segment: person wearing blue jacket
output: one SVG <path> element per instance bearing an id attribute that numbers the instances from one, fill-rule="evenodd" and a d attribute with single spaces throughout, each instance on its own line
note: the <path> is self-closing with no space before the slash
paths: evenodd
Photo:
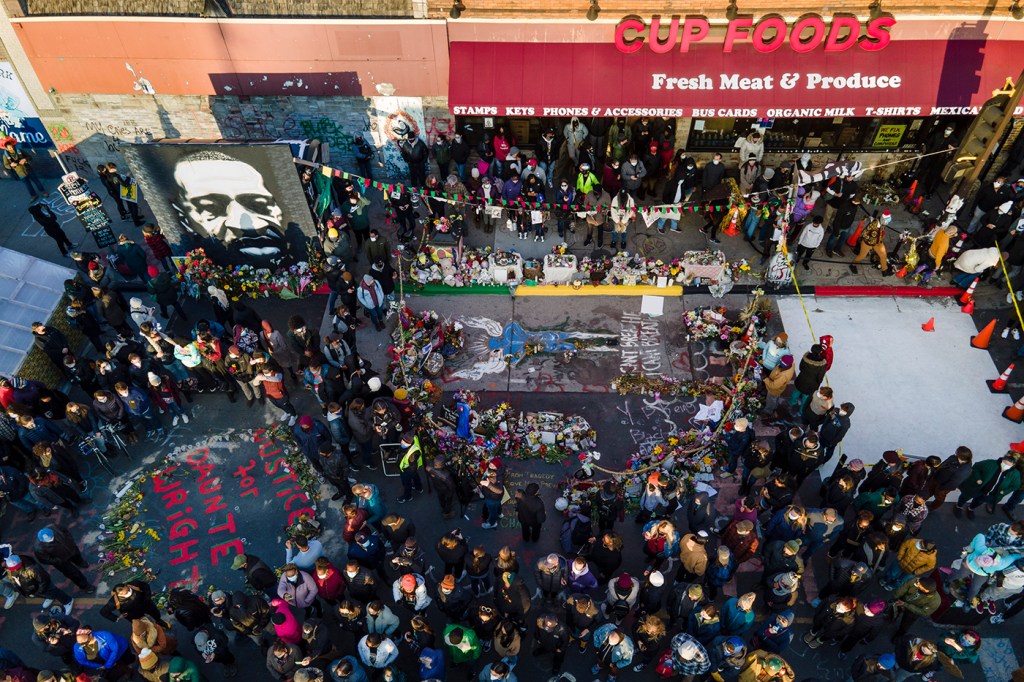
<path id="1" fill-rule="evenodd" d="M 719 589 L 732 580 L 738 566 L 731 550 L 726 545 L 719 545 L 715 561 L 709 562 L 705 574 L 708 596 L 713 600 L 717 598 Z"/>
<path id="2" fill-rule="evenodd" d="M 751 591 L 738 597 L 727 600 L 724 605 L 721 612 L 722 634 L 744 636 L 754 624 L 755 614 L 753 607 L 757 595 Z"/>
<path id="3" fill-rule="evenodd" d="M 26 415 L 19 418 L 18 436 L 21 443 L 27 450 L 32 451 L 35 445 L 40 442 L 47 441 L 51 443 L 70 440 L 68 436 L 52 421 L 43 417 L 34 417 Z"/>
<path id="4" fill-rule="evenodd" d="M 741 457 L 744 456 L 756 439 L 754 430 L 748 419 L 744 417 L 739 417 L 733 422 L 731 427 L 726 430 L 724 438 L 728 454 L 728 461 L 727 465 L 720 475 L 724 477 L 730 477 L 735 475 Z"/>
<path id="5" fill-rule="evenodd" d="M 118 679 L 130 672 L 130 657 L 126 658 L 125 655 L 129 647 L 127 640 L 111 632 L 105 631 L 94 631 L 87 626 L 83 625 L 76 631 L 76 643 L 74 647 L 74 657 L 78 664 L 85 668 L 111 671 L 120 670 L 121 675 L 112 672 L 109 679 Z"/>
<path id="6" fill-rule="evenodd" d="M 785 610 L 766 620 L 754 636 L 752 642 L 752 647 L 761 649 L 778 654 L 783 654 L 789 647 L 793 638 L 791 628 L 795 619 L 794 611 Z"/>
<path id="7" fill-rule="evenodd" d="M 446 671 L 444 654 L 442 650 L 426 647 L 420 650 L 419 657 L 419 671 L 421 680 L 429 680 L 433 679 L 442 680 L 446 680 Z"/>
<path id="8" fill-rule="evenodd" d="M 320 444 L 331 443 L 331 435 L 328 429 L 322 422 L 307 415 L 302 415 L 292 430 L 296 444 L 300 451 L 304 454 L 311 465 L 320 472 L 321 468 L 319 453 Z"/>
<path id="9" fill-rule="evenodd" d="M 367 674 L 362 666 L 355 656 L 349 655 L 335 660 L 331 663 L 328 670 L 333 682 L 370 682 Z"/>
<path id="10" fill-rule="evenodd" d="M 154 435 L 158 439 L 163 439 L 167 434 L 159 419 L 154 413 L 152 402 L 147 395 L 134 386 L 130 386 L 119 381 L 115 386 L 115 390 L 119 399 L 132 419 L 142 421 L 147 431 L 147 436 Z"/>
<path id="11" fill-rule="evenodd" d="M 766 546 L 769 542 L 779 540 L 786 542 L 797 539 L 802 540 L 807 532 L 807 517 L 803 508 L 796 505 L 789 505 L 774 513 L 764 530 Z"/>

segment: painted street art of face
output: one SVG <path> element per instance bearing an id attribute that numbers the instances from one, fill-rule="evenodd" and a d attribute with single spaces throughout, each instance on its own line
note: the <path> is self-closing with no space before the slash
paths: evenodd
<path id="1" fill-rule="evenodd" d="M 252 261 L 274 261 L 282 256 L 286 246 L 282 224 L 283 212 L 276 199 L 267 188 L 260 172 L 249 164 L 216 151 L 204 151 L 181 158 L 175 167 L 174 178 L 177 188 L 175 206 L 187 220 L 186 227 L 202 237 L 212 237 L 221 241 L 229 250 L 236 251 Z"/>

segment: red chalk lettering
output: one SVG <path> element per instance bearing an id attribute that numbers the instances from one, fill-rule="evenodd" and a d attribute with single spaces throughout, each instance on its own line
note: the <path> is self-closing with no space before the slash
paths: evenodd
<path id="1" fill-rule="evenodd" d="M 171 507 L 183 504 L 188 500 L 188 490 L 171 490 L 160 497 L 165 501 L 165 508 L 170 509 Z"/>
<path id="2" fill-rule="evenodd" d="M 264 471 L 267 475 L 271 475 L 277 472 L 279 468 L 284 467 L 286 464 L 284 457 L 278 457 L 272 461 L 266 462 L 264 464 Z"/>
<path id="3" fill-rule="evenodd" d="M 186 461 L 192 465 L 200 464 L 207 461 L 209 453 L 209 447 L 205 447 L 196 450 L 190 453 L 186 457 Z"/>
<path id="4" fill-rule="evenodd" d="M 258 488 L 254 487 L 248 487 L 248 489 L 242 491 L 240 495 L 243 497 L 249 495 L 258 496 Z M 243 484 L 244 486 L 244 479 Z"/>
<path id="5" fill-rule="evenodd" d="M 153 489 L 155 493 L 161 493 L 181 487 L 181 481 L 176 479 L 169 482 L 168 480 L 159 476 L 154 476 L 153 479 L 154 484 Z"/>
<path id="6" fill-rule="evenodd" d="M 300 501 L 300 503 L 308 503 L 309 499 L 305 492 L 290 496 L 285 504 L 285 508 L 287 511 L 291 511 L 291 504 L 297 497 Z"/>
<path id="7" fill-rule="evenodd" d="M 224 530 L 228 530 L 233 533 L 236 532 L 236 528 L 233 514 L 229 512 L 227 515 L 227 520 L 223 525 L 211 527 L 208 531 L 208 534 L 213 534 Z"/>
<path id="8" fill-rule="evenodd" d="M 280 477 L 273 480 L 274 483 L 278 484 L 288 480 L 298 483 L 298 481 L 296 473 L 292 471 L 288 471 L 288 472 Z"/>
<path id="9" fill-rule="evenodd" d="M 200 494 L 207 495 L 220 491 L 222 487 L 219 478 L 213 478 L 202 481 L 199 485 Z"/>
<path id="10" fill-rule="evenodd" d="M 198 524 L 194 519 L 186 518 L 172 524 L 170 528 L 169 537 L 172 539 L 178 539 L 183 537 L 187 537 L 190 533 L 198 528 Z"/>
<path id="11" fill-rule="evenodd" d="M 241 539 L 236 538 L 211 548 L 210 553 L 211 563 L 215 566 L 219 565 L 220 557 L 233 556 L 239 554 L 243 554 L 245 550 Z M 229 549 L 234 549 L 235 551 L 229 553 Z"/>
<path id="12" fill-rule="evenodd" d="M 208 515 L 227 508 L 227 506 L 223 501 L 223 497 L 218 495 L 204 500 L 204 513 Z"/>
<path id="13" fill-rule="evenodd" d="M 193 469 L 200 472 L 199 480 L 202 481 L 208 478 L 212 474 L 214 467 L 214 463 L 204 463 L 193 466 Z"/>
<path id="14" fill-rule="evenodd" d="M 170 553 L 179 555 L 169 561 L 170 565 L 176 565 L 194 560 L 199 557 L 197 553 L 189 551 L 189 547 L 198 543 L 198 539 L 193 539 L 170 546 Z"/>

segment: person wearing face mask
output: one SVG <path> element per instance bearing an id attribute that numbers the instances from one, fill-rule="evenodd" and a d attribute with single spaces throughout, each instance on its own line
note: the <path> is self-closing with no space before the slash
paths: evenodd
<path id="1" fill-rule="evenodd" d="M 456 131 L 452 138 L 449 148 L 450 161 L 455 164 L 457 175 L 462 182 L 466 182 L 466 165 L 468 161 L 470 153 L 470 148 L 460 132 Z M 447 176 L 447 171 L 441 174 Z"/>
<path id="2" fill-rule="evenodd" d="M 960 496 L 954 508 L 954 514 L 959 517 L 966 507 L 968 518 L 973 518 L 975 509 L 984 502 L 990 514 L 994 512 L 995 504 L 1006 495 L 1019 489 L 1021 485 L 1020 470 L 1014 466 L 1016 459 L 1016 452 L 1010 451 L 999 460 L 986 460 L 975 463 L 969 476 L 959 487 Z"/>
<path id="3" fill-rule="evenodd" d="M 586 140 L 589 133 L 588 128 L 575 116 L 563 127 L 563 134 L 565 141 L 566 151 L 575 166 L 579 161 L 579 150 L 583 145 Z"/>
<path id="4" fill-rule="evenodd" d="M 558 160 L 560 147 L 560 141 L 558 140 L 554 129 L 549 128 L 542 134 L 541 138 L 536 147 L 535 152 L 539 167 L 542 169 L 547 179 L 548 188 L 553 187 L 554 181 L 555 168 Z"/>
<path id="5" fill-rule="evenodd" d="M 750 153 L 745 163 L 742 164 L 739 169 L 739 185 L 741 193 L 745 195 L 749 194 L 753 189 L 754 183 L 761 174 L 762 170 L 755 154 Z"/>
<path id="6" fill-rule="evenodd" d="M 640 190 L 643 180 L 648 174 L 648 170 L 636 151 L 630 153 L 628 160 L 622 164 L 620 170 L 622 185 L 622 189 L 629 193 L 632 198 L 636 198 Z"/>
<path id="7" fill-rule="evenodd" d="M 617 118 L 610 128 L 608 134 L 610 155 L 609 156 L 610 160 L 624 161 L 628 155 L 632 141 L 632 130 L 625 118 Z"/>
<path id="8" fill-rule="evenodd" d="M 622 187 L 621 170 L 621 162 L 618 160 L 612 160 L 603 166 L 601 185 L 608 192 L 610 196 L 616 195 Z"/>
<path id="9" fill-rule="evenodd" d="M 702 187 L 705 198 L 707 198 L 710 191 L 722 183 L 725 177 L 725 168 L 722 162 L 722 153 L 715 153 L 712 160 L 707 163 L 704 167 L 702 175 Z"/>
<path id="10" fill-rule="evenodd" d="M 410 192 L 397 186 L 395 191 L 390 194 L 389 203 L 397 224 L 397 235 L 400 241 L 406 241 L 412 238 L 415 230 L 415 213 Z M 364 246 L 366 232 L 357 233 L 357 247 L 355 254 L 354 262 L 358 262 L 358 250 Z"/>
<path id="11" fill-rule="evenodd" d="M 780 654 L 788 649 L 793 638 L 791 627 L 795 620 L 795 614 L 790 610 L 784 610 L 767 619 L 759 630 L 754 635 L 751 642 L 751 647 L 761 649 L 768 652 Z M 734 654 L 738 647 L 734 641 Z"/>
<path id="12" fill-rule="evenodd" d="M 625 250 L 627 243 L 627 230 L 635 218 L 637 212 L 635 199 L 625 186 L 611 202 L 608 214 L 612 222 L 613 228 L 610 247 L 614 250 L 621 244 L 621 249 Z"/>
<path id="13" fill-rule="evenodd" d="M 973 234 L 977 230 L 986 214 L 1005 202 L 1013 200 L 1013 191 L 1010 186 L 1006 185 L 1006 177 L 998 176 L 990 183 L 983 185 L 977 194 L 971 220 L 966 229 L 969 234 Z"/>
<path id="14" fill-rule="evenodd" d="M 858 274 L 857 263 L 861 262 L 867 256 L 869 252 L 873 252 L 878 256 L 883 277 L 891 276 L 892 271 L 889 265 L 888 258 L 884 241 L 886 228 L 891 222 L 892 217 L 890 211 L 885 209 L 880 216 L 871 220 L 863 229 L 858 253 L 849 266 L 852 273 Z"/>
<path id="15" fill-rule="evenodd" d="M 484 233 L 493 233 L 496 227 L 503 222 L 503 211 L 500 205 L 502 196 L 503 184 L 500 180 L 494 179 L 489 176 L 482 176 L 480 188 L 477 194 L 481 204 L 477 209 L 477 217 L 482 220 Z"/>
<path id="16" fill-rule="evenodd" d="M 566 230 L 574 233 L 573 220 L 573 211 L 576 201 L 576 195 L 574 190 L 570 186 L 567 180 L 562 180 L 554 196 L 555 211 L 554 211 L 557 222 L 557 232 L 560 239 L 564 238 Z"/>
<path id="17" fill-rule="evenodd" d="M 594 240 L 595 231 L 598 248 L 603 248 L 605 227 L 609 216 L 609 208 L 612 196 L 599 185 L 595 183 L 589 191 L 582 193 L 579 188 L 580 181 L 577 185 L 577 196 L 584 196 L 582 203 L 585 209 L 582 213 L 577 212 L 577 217 L 585 218 L 587 229 L 587 235 L 583 246 L 589 246 Z"/>
<path id="18" fill-rule="evenodd" d="M 921 160 L 916 173 L 921 182 L 924 197 L 929 198 L 935 193 L 942 180 L 942 170 L 950 158 L 950 154 L 956 150 L 960 143 L 959 136 L 955 134 L 953 124 L 947 124 L 935 129 L 930 135 L 925 144 L 924 156 Z"/>
<path id="19" fill-rule="evenodd" d="M 854 612 L 858 603 L 855 598 L 847 596 L 837 596 L 822 603 L 816 611 L 810 631 L 804 635 L 803 640 L 810 648 L 815 649 L 825 642 L 832 644 L 842 640 L 848 635 L 854 624 Z"/>

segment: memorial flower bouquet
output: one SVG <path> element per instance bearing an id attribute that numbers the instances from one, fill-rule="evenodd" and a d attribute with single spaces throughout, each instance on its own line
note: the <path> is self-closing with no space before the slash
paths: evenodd
<path id="1" fill-rule="evenodd" d="M 688 333 L 688 339 L 695 340 L 718 340 L 727 341 L 734 335 L 732 323 L 726 318 L 726 309 L 722 307 L 715 309 L 702 307 L 698 307 L 683 313 L 683 321 Z"/>

